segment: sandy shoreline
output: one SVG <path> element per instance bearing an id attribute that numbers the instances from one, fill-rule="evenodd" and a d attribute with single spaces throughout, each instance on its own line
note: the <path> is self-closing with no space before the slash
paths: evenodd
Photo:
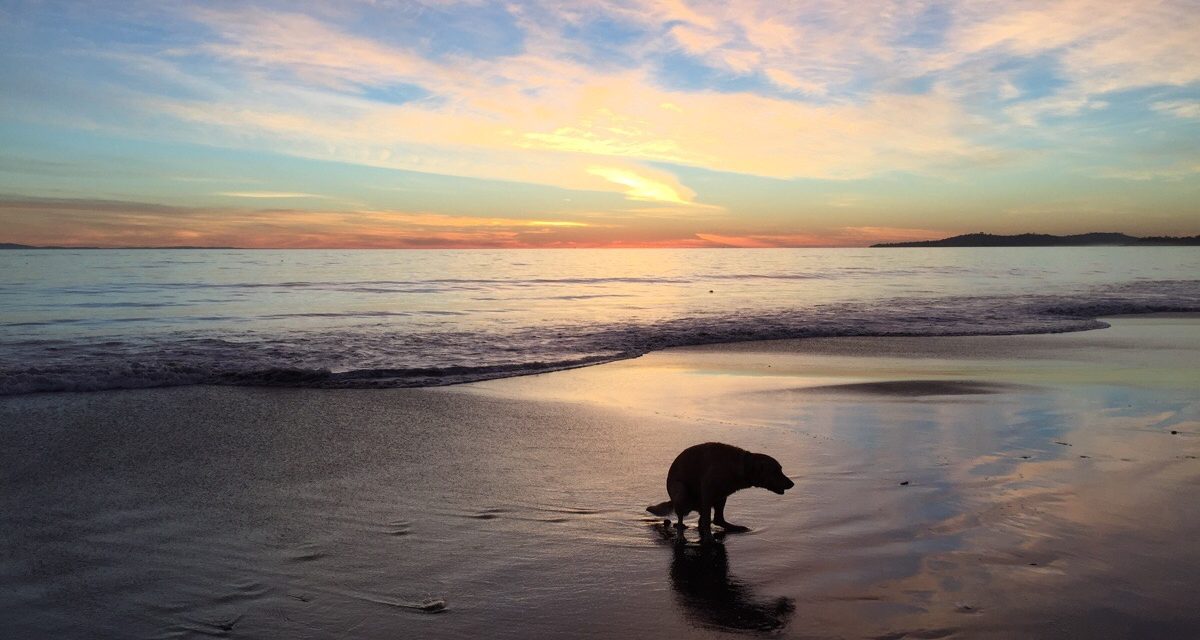
<path id="1" fill-rule="evenodd" d="M 837 338 L 675 349 L 595 367 L 446 388 L 355 391 L 205 387 L 0 398 L 6 445 L 0 453 L 0 507 L 6 515 L 0 554 L 0 606 L 16 637 L 633 637 L 670 632 L 717 636 L 738 629 L 795 637 L 1181 637 L 1200 633 L 1200 603 L 1192 586 L 1200 572 L 1200 516 L 1193 503 L 1200 480 L 1200 322 L 1194 317 L 1113 318 L 1111 329 L 1073 334 L 955 338 Z M 686 445 L 716 439 L 776 455 L 798 487 L 784 497 L 749 490 L 730 499 L 730 518 L 754 528 L 708 551 L 667 541 L 641 507 L 662 498 L 666 464 Z M 448 609 L 435 615 L 410 607 L 443 597 Z"/>

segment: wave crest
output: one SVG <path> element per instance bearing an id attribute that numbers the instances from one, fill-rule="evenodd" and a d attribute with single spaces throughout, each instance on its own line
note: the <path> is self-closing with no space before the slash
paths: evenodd
<path id="1" fill-rule="evenodd" d="M 780 308 L 743 314 L 701 313 L 650 323 L 608 323 L 529 327 L 484 331 L 446 330 L 402 333 L 381 329 L 351 328 L 272 335 L 250 331 L 198 334 L 181 332 L 146 337 L 113 339 L 58 338 L 5 343 L 0 351 L 0 395 L 46 392 L 107 390 L 204 384 L 335 388 L 372 388 L 435 386 L 560 370 L 633 357 L 658 349 L 701 344 L 810 337 L 996 335 L 1064 332 L 1103 328 L 1102 316 L 1158 312 L 1200 312 L 1200 280 L 1165 280 L 1109 285 L 1067 295 L 954 296 L 896 298 L 866 302 Z"/>

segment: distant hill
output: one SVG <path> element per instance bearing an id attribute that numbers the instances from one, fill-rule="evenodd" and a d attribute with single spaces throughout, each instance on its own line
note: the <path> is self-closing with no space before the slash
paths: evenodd
<path id="1" fill-rule="evenodd" d="M 1136 237 L 1121 233 L 1090 233 L 1060 236 L 1056 235 L 1027 233 L 1016 235 L 998 235 L 983 233 L 972 233 L 939 240 L 875 244 L 871 247 L 893 248 L 900 247 L 1049 247 L 1072 246 L 1162 246 L 1172 245 L 1189 246 L 1200 246 L 1200 236 L 1169 237 L 1165 236 L 1151 237 Z"/>
<path id="2" fill-rule="evenodd" d="M 211 247 L 207 246 L 158 246 L 136 247 L 105 247 L 83 246 L 37 246 L 12 243 L 0 243 L 0 250 L 98 250 L 115 249 L 119 250 L 140 249 L 162 250 L 173 249 L 205 249 L 226 250 L 239 249 L 238 247 L 216 246 Z"/>

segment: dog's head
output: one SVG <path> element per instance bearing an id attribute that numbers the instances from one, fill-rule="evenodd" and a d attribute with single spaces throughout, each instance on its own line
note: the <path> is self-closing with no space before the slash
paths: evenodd
<path id="1" fill-rule="evenodd" d="M 781 466 L 775 459 L 768 455 L 756 453 L 751 455 L 748 465 L 747 474 L 752 486 L 764 488 L 781 495 L 787 490 L 795 486 L 794 482 L 784 475 Z"/>

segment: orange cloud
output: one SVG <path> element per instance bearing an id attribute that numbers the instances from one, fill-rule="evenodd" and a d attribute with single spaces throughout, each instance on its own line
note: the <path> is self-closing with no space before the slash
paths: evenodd
<path id="1" fill-rule="evenodd" d="M 537 246 L 552 242 L 556 233 L 606 229 L 608 225 L 572 220 L 540 220 L 515 218 L 459 216 L 421 212 L 385 211 L 315 211 L 280 209 L 221 209 L 167 206 L 158 204 L 93 200 L 28 198 L 0 200 L 0 223 L 7 231 L 5 241 L 36 245 L 85 246 L 162 246 L 185 245 L 294 248 L 451 247 L 506 247 Z"/>
<path id="2" fill-rule="evenodd" d="M 943 231 L 880 227 L 844 227 L 823 232 L 780 234 L 729 235 L 705 233 L 696 233 L 698 238 L 717 246 L 748 248 L 790 247 L 832 247 L 863 246 L 878 243 L 938 239 L 953 234 Z"/>
<path id="3" fill-rule="evenodd" d="M 549 247 L 751 247 L 860 246 L 875 242 L 940 237 L 943 233 L 919 230 L 870 227 L 843 228 L 811 233 L 773 234 L 693 233 L 692 225 L 706 225 L 705 218 L 688 218 L 684 225 L 669 217 L 649 226 L 644 221 L 545 219 L 454 215 L 386 210 L 311 211 L 306 210 L 179 207 L 148 203 L 76 199 L 12 198 L 0 200 L 0 227 L 6 229 L 5 241 L 36 245 L 79 246 L 232 246 L 252 248 L 490 248 Z"/>

